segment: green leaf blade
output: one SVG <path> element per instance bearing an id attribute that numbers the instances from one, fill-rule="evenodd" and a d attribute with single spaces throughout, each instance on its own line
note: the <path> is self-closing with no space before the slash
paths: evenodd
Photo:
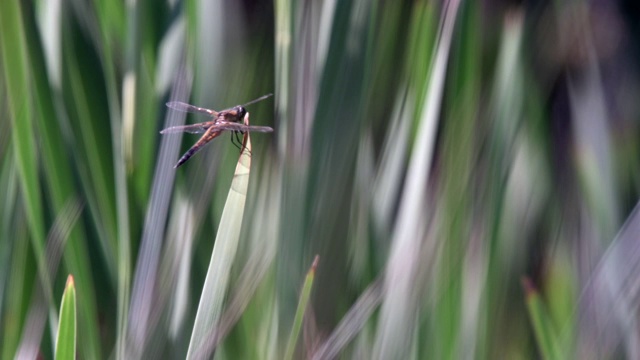
<path id="1" fill-rule="evenodd" d="M 199 304 L 187 355 L 187 359 L 195 359 L 206 358 L 211 350 L 208 343 L 219 322 L 222 307 L 225 297 L 231 269 L 238 247 L 239 240 L 250 174 L 251 160 L 250 154 L 251 148 L 250 139 L 247 132 L 246 139 L 246 148 L 242 152 L 238 161 L 231 186 L 222 214 L 209 266 Z"/>
<path id="2" fill-rule="evenodd" d="M 315 274 L 319 259 L 319 255 L 316 255 L 310 269 L 307 274 L 300 297 L 291 332 L 289 337 L 284 359 L 287 360 L 293 359 L 297 341 L 301 330 L 304 316 L 309 300 L 315 276 Z"/>
<path id="3" fill-rule="evenodd" d="M 60 360 L 71 360 L 75 359 L 76 339 L 77 334 L 76 329 L 76 297 L 74 281 L 72 275 L 69 274 L 61 302 L 60 315 L 60 320 L 58 326 L 58 331 L 56 341 L 55 359 Z"/>
<path id="4" fill-rule="evenodd" d="M 553 360 L 562 359 L 557 341 L 559 338 L 554 330 L 551 320 L 545 308 L 542 300 L 538 292 L 534 287 L 530 279 L 524 278 L 522 282 L 526 297 L 526 303 L 528 312 L 533 328 L 536 340 L 541 353 L 544 359 Z"/>

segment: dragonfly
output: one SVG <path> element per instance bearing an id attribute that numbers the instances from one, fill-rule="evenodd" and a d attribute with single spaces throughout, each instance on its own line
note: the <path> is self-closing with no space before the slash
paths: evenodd
<path id="1" fill-rule="evenodd" d="M 166 106 L 177 111 L 210 116 L 212 120 L 196 124 L 170 127 L 160 131 L 161 134 L 180 133 L 184 132 L 193 133 L 204 133 L 200 139 L 180 158 L 174 168 L 181 166 L 208 143 L 225 131 L 230 131 L 231 135 L 232 143 L 237 146 L 234 141 L 241 143 L 238 138 L 239 135 L 249 131 L 266 133 L 273 132 L 273 128 L 265 126 L 253 126 L 245 125 L 242 121 L 247 113 L 245 106 L 264 100 L 272 96 L 274 94 L 268 94 L 251 101 L 243 105 L 239 105 L 225 110 L 220 111 L 199 107 L 179 101 L 166 102 Z"/>

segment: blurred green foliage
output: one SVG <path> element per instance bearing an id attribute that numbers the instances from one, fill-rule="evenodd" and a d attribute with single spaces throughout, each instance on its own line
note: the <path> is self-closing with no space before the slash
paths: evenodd
<path id="1" fill-rule="evenodd" d="M 637 33 L 627 31 L 640 14 L 629 4 L 541 3 L 390 1 L 129 1 L 0 1 L 0 193 L 0 357 L 53 358 L 58 305 L 68 273 L 73 275 L 77 297 L 78 358 L 208 358 L 304 358 L 589 358 L 640 357 L 637 315 L 640 219 L 634 210 L 640 190 L 638 76 Z M 180 168 L 173 170 L 176 159 L 198 139 L 194 136 L 159 135 L 161 128 L 208 119 L 169 111 L 163 104 L 174 99 L 221 111 L 273 91 L 275 97 L 249 106 L 251 124 L 273 126 L 275 133 L 254 135 L 250 162 L 237 165 L 239 151 L 222 135 Z M 320 256 L 313 285 L 302 286 L 314 255 Z"/>

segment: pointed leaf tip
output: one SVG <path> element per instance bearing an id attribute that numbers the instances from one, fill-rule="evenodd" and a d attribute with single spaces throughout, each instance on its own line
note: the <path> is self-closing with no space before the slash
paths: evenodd
<path id="1" fill-rule="evenodd" d="M 73 275 L 69 274 L 66 283 L 66 288 L 73 287 L 75 287 Z"/>
<path id="2" fill-rule="evenodd" d="M 315 273 L 319 260 L 319 255 L 316 254 L 313 262 L 310 269 L 310 272 L 314 272 Z"/>

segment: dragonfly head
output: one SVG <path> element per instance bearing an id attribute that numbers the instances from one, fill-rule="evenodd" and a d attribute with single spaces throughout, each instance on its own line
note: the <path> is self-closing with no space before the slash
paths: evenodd
<path id="1" fill-rule="evenodd" d="M 247 112 L 245 108 L 242 106 L 237 106 L 233 108 L 238 116 L 238 122 L 243 122 L 245 116 Z"/>

